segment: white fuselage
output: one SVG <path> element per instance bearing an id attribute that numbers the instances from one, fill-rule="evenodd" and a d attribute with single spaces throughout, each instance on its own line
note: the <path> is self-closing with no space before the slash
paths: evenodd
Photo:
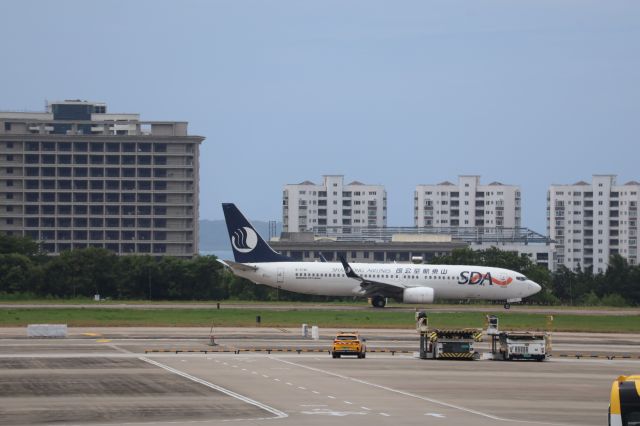
<path id="1" fill-rule="evenodd" d="M 424 265 L 385 263 L 350 263 L 353 270 L 364 279 L 391 285 L 398 288 L 400 292 L 405 288 L 428 287 L 433 289 L 436 298 L 447 299 L 513 300 L 526 297 L 536 293 L 540 290 L 539 286 L 519 273 L 501 268 L 459 265 Z M 305 294 L 333 296 L 363 296 L 364 292 L 358 279 L 346 277 L 342 263 L 324 262 L 269 262 L 267 263 L 244 263 L 255 270 L 233 270 L 236 275 L 246 278 L 256 283 Z"/>

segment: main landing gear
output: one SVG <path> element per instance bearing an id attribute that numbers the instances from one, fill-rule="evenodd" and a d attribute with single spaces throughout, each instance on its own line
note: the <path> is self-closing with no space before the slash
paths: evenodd
<path id="1" fill-rule="evenodd" d="M 504 309 L 507 310 L 509 310 L 511 306 L 510 303 L 506 302 L 504 305 Z"/>
<path id="2" fill-rule="evenodd" d="M 376 308 L 384 308 L 386 305 L 386 298 L 382 296 L 378 295 L 376 295 L 371 297 L 371 305 Z"/>

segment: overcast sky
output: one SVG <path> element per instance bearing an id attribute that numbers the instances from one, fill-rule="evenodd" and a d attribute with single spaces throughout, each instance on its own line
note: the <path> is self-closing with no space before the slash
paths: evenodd
<path id="1" fill-rule="evenodd" d="M 282 184 L 311 180 L 319 183 L 323 174 L 345 174 L 345 179 L 385 185 L 388 193 L 388 225 L 413 225 L 413 192 L 416 184 L 456 181 L 459 174 L 480 174 L 484 183 L 498 181 L 522 186 L 523 224 L 545 234 L 546 192 L 550 183 L 571 183 L 604 173 L 617 174 L 619 184 L 640 177 L 640 1 L 586 0 L 299 1 L 42 1 L 4 1 L 0 10 L 0 37 L 3 41 L 0 63 L 0 110 L 43 110 L 45 100 L 77 98 L 106 102 L 110 112 L 140 112 L 143 120 L 187 120 L 191 133 L 206 136 L 201 149 L 201 219 L 222 219 L 221 202 L 236 202 L 251 219 L 281 220 Z"/>

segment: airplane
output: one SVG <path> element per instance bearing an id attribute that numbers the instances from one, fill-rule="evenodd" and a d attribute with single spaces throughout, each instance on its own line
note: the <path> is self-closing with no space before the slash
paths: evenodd
<path id="1" fill-rule="evenodd" d="M 306 262 L 296 261 L 275 251 L 265 242 L 235 205 L 223 202 L 222 206 L 235 261 L 218 260 L 236 275 L 256 283 L 303 294 L 333 296 L 349 296 L 369 298 L 373 307 L 384 308 L 389 297 L 404 303 L 423 304 L 433 303 L 435 298 L 464 300 L 474 299 L 504 301 L 504 308 L 509 309 L 511 303 L 519 302 L 524 298 L 538 293 L 541 289 L 539 285 L 522 274 L 508 269 L 482 266 L 381 263 L 350 263 L 342 256 L 339 262 Z"/>

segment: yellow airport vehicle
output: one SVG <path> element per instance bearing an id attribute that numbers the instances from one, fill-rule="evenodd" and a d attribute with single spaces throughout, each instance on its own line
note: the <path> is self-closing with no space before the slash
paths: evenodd
<path id="1" fill-rule="evenodd" d="M 428 333 L 428 340 L 426 354 L 426 359 L 457 359 L 476 360 L 480 358 L 479 353 L 474 350 L 474 342 L 481 342 L 482 335 L 481 330 L 475 329 L 448 329 L 444 330 L 436 329 Z"/>
<path id="2" fill-rule="evenodd" d="M 610 395 L 609 416 L 609 426 L 640 426 L 640 375 L 633 375 L 629 376 L 620 376 L 613 382 Z"/>
<path id="3" fill-rule="evenodd" d="M 333 358 L 339 358 L 343 355 L 355 355 L 359 358 L 366 358 L 366 340 L 360 338 L 357 332 L 341 332 L 336 335 L 332 345 L 331 352 Z"/>
<path id="4" fill-rule="evenodd" d="M 428 326 L 428 318 L 425 311 L 420 312 L 416 312 L 416 328 L 420 336 L 420 350 L 419 355 L 421 359 L 439 359 L 462 360 L 475 360 L 480 359 L 480 354 L 474 350 L 474 343 L 482 341 L 482 331 L 478 329 L 467 328 L 463 329 L 434 329 L 430 330 Z"/>

